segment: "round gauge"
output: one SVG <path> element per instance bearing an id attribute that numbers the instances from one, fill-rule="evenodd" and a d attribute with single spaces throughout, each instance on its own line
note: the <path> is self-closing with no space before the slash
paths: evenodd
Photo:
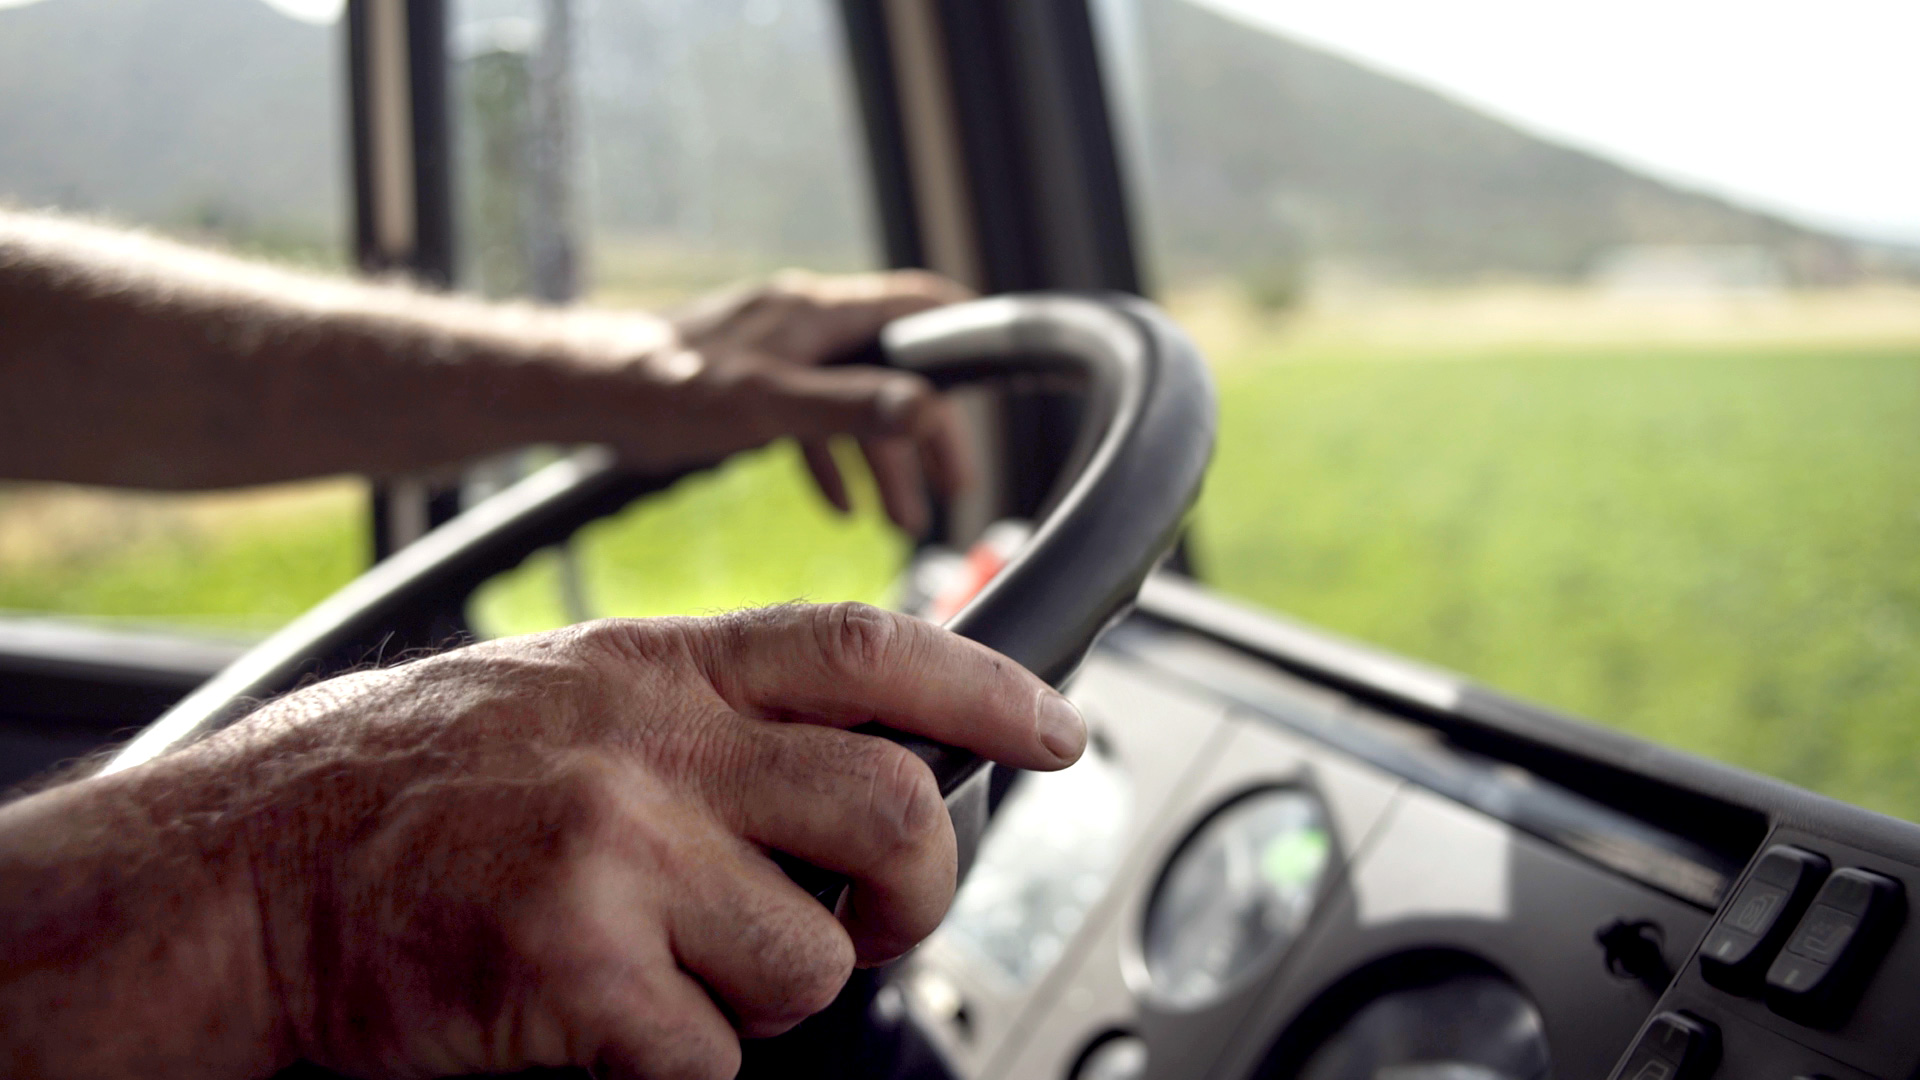
<path id="1" fill-rule="evenodd" d="M 1542 1017 L 1529 999 L 1505 977 L 1489 971 L 1465 969 L 1444 974 L 1436 973 L 1386 991 L 1365 1004 L 1308 1056 L 1294 1075 L 1303 1080 L 1511 1080 L 1543 1080 L 1552 1073 Z"/>
<path id="2" fill-rule="evenodd" d="M 1186 841 L 1168 863 L 1149 905 L 1143 940 L 1144 957 L 1154 997 L 1165 1005 L 1193 1009 L 1217 1001 L 1241 976 L 1271 964 L 1306 923 L 1331 857 L 1331 841 L 1321 800 L 1298 788 L 1277 788 L 1254 792 L 1221 808 Z"/>

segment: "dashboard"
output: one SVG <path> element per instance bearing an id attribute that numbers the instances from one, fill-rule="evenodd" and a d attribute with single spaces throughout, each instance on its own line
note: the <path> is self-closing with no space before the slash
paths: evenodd
<path id="1" fill-rule="evenodd" d="M 1696 1080 L 1707 1077 L 1909 1078 L 1920 1064 L 1920 935 L 1906 929 L 1906 896 L 1920 884 L 1918 829 L 1756 778 L 1573 726 L 1555 747 L 1556 720 L 1510 723 L 1516 753 L 1447 728 L 1417 706 L 1468 692 L 1447 676 L 1356 653 L 1341 662 L 1366 685 L 1343 686 L 1302 669 L 1303 643 L 1254 639 L 1289 633 L 1281 622 L 1241 632 L 1197 590 L 1156 581 L 1137 616 L 1112 631 L 1069 688 L 1095 732 L 1085 764 L 1012 781 L 947 923 L 889 977 L 871 1005 L 874 1024 L 910 1024 L 950 1075 L 973 1078 L 1305 1077 L 1314 1080 Z M 1642 756 L 1614 763 L 1638 780 L 1604 784 L 1608 754 Z"/>

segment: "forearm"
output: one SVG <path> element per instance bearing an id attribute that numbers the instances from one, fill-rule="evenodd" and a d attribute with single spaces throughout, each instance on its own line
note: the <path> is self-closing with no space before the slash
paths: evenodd
<path id="1" fill-rule="evenodd" d="M 251 873 L 211 785 L 187 777 L 161 788 L 138 771 L 61 787 L 0 809 L 0 1073 L 10 1076 L 71 1077 L 268 1075 L 292 1056 L 268 973 Z"/>
<path id="2" fill-rule="evenodd" d="M 402 288 L 296 274 L 144 237 L 56 219 L 0 213 L 0 477 L 174 488 L 224 486 L 352 471 L 379 474 L 415 471 L 534 441 L 591 441 L 614 423 L 645 424 L 649 407 L 640 381 L 607 377 L 622 364 L 649 362 L 673 339 L 662 321 L 476 303 Z"/>

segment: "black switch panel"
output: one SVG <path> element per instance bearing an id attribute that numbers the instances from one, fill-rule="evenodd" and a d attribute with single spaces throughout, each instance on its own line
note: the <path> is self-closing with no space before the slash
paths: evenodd
<path id="1" fill-rule="evenodd" d="M 1768 1006 L 1779 1014 L 1807 1025 L 1831 1027 L 1843 1021 L 1873 972 L 1905 914 L 1904 892 L 1899 882 L 1868 870 L 1849 868 L 1835 872 L 1822 887 L 1767 972 L 1765 993 Z"/>
<path id="2" fill-rule="evenodd" d="M 1711 1074 L 1719 1059 L 1719 1032 L 1714 1025 L 1688 1013 L 1668 1011 L 1654 1016 L 1612 1080 L 1699 1080 Z"/>
<path id="3" fill-rule="evenodd" d="M 1825 878 L 1830 864 L 1824 857 L 1797 847 L 1777 844 L 1764 852 L 1752 872 L 1705 939 L 1698 953 L 1703 976 L 1713 985 L 1730 993 L 1759 996 L 1767 970 Z"/>

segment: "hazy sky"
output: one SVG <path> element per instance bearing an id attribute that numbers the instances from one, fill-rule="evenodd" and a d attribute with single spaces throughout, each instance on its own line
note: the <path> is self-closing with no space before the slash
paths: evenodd
<path id="1" fill-rule="evenodd" d="M 1195 0 L 1433 87 L 1530 128 L 1653 172 L 1816 224 L 1920 245 L 1920 0 L 1421 0 Z M 293 16 L 323 22 L 336 17 L 343 0 L 264 0 Z M 33 0 L 0 0 L 5 8 Z"/>
<path id="2" fill-rule="evenodd" d="M 269 4 L 297 18 L 312 22 L 321 23 L 330 22 L 337 18 L 344 6 L 345 0 L 264 0 Z"/>
<path id="3" fill-rule="evenodd" d="M 304 21 L 324 24 L 333 21 L 344 7 L 345 0 L 262 0 L 268 5 Z M 42 0 L 0 0 L 0 9 L 25 6 Z"/>
<path id="4" fill-rule="evenodd" d="M 1920 244 L 1920 0 L 1611 0 L 1582 3 L 1545 0 L 1197 0 L 1469 101 L 1524 126 L 1662 175 L 1804 220 Z"/>

